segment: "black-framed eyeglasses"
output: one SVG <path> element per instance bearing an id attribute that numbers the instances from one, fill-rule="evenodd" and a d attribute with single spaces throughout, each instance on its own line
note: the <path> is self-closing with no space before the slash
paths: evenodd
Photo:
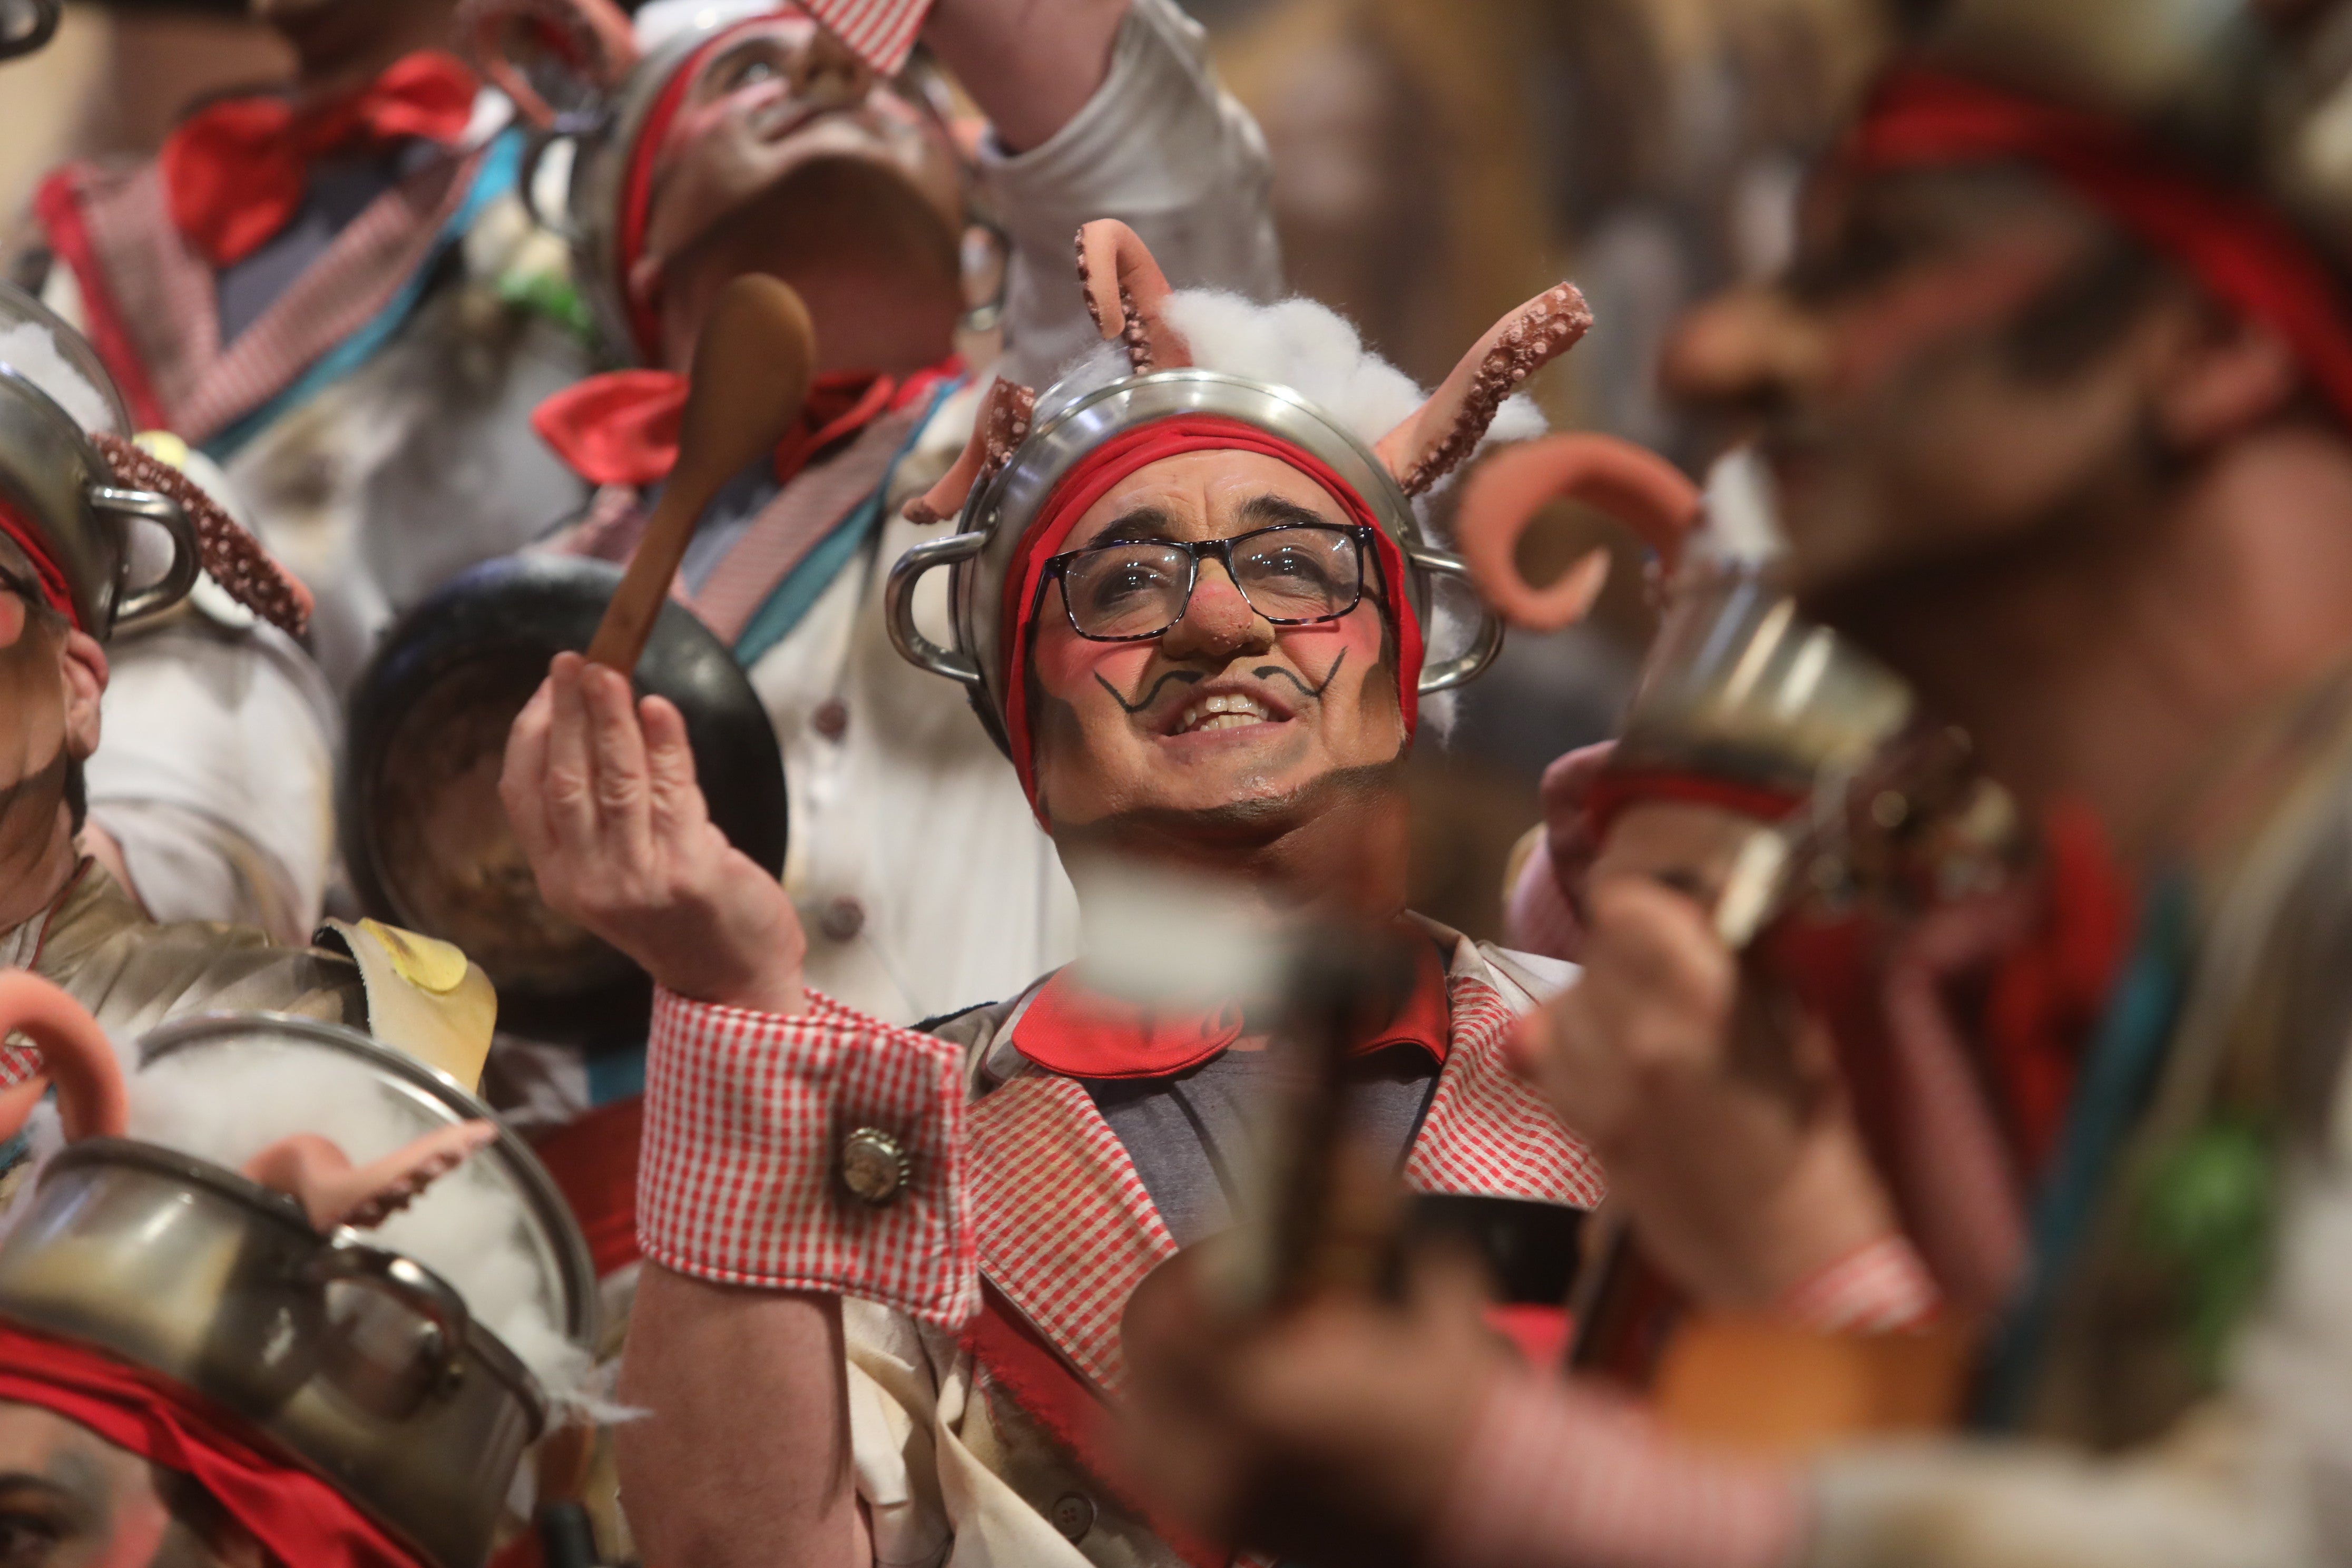
<path id="1" fill-rule="evenodd" d="M 1363 596 L 1365 555 L 1373 530 L 1364 525 L 1288 523 L 1230 537 L 1198 541 L 1128 541 L 1086 547 L 1049 558 L 1037 592 L 1058 579 L 1068 621 L 1079 637 L 1097 641 L 1134 641 L 1157 637 L 1181 619 L 1195 588 L 1203 557 L 1218 560 L 1253 610 L 1275 625 L 1296 626 L 1339 619 L 1354 610 Z"/>
<path id="2" fill-rule="evenodd" d="M 47 603 L 46 597 L 37 584 L 19 574 L 4 565 L 0 565 L 0 590 L 12 593 L 26 602 L 28 607 Z"/>

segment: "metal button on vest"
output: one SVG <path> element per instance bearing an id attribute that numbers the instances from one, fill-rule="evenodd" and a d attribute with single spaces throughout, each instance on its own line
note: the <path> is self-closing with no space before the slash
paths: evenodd
<path id="1" fill-rule="evenodd" d="M 1076 1492 L 1063 1495 L 1053 1504 L 1049 1517 L 1055 1529 L 1073 1543 L 1082 1540 L 1090 1531 L 1096 1520 L 1097 1509 L 1093 1500 Z"/>
<path id="2" fill-rule="evenodd" d="M 837 698 L 827 700 L 816 708 L 812 717 L 812 726 L 819 735 L 829 741 L 839 742 L 845 734 L 850 720 L 846 704 Z"/>
<path id="3" fill-rule="evenodd" d="M 896 1202 L 910 1181 L 910 1162 L 897 1138 L 877 1128 L 861 1127 L 849 1133 L 843 1142 L 840 1163 L 841 1181 L 852 1194 L 866 1204 L 878 1207 Z"/>
<path id="4" fill-rule="evenodd" d="M 819 927 L 824 935 L 835 941 L 845 942 L 854 939 L 862 931 L 866 917 L 861 902 L 853 897 L 843 896 L 828 900 L 820 913 Z"/>

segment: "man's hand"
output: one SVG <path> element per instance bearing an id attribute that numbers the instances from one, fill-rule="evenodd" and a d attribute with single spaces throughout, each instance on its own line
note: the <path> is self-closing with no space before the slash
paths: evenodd
<path id="1" fill-rule="evenodd" d="M 1824 1268 L 1895 1229 L 1892 1210 L 1862 1147 L 1836 1075 L 1824 1030 L 1741 966 L 1697 903 L 1646 877 L 1599 875 L 1590 886 L 1584 973 L 1575 985 L 1522 1025 L 1517 1041 L 1523 1069 L 1541 1087 L 1567 1124 L 1595 1146 L 1649 1256 L 1706 1305 L 1731 1308 L 1765 1308 Z"/>
<path id="2" fill-rule="evenodd" d="M 807 1008 L 800 976 L 806 939 L 778 880 L 731 846 L 707 814 L 682 714 L 658 696 L 633 703 L 628 678 L 565 652 L 514 724 L 500 784 L 501 798 L 548 906 L 622 950 L 667 989 L 698 1001 L 793 1016 Z"/>
<path id="3" fill-rule="evenodd" d="M 1412 1272 L 1411 1299 L 1402 1307 L 1336 1291 L 1270 1320 L 1237 1324 L 1209 1304 L 1197 1253 L 1183 1254 L 1156 1272 L 1131 1297 L 1123 1327 L 1130 1370 L 1129 1446 L 1155 1498 L 1214 1538 L 1283 1555 L 1364 1565 L 1412 1563 L 1422 1559 L 1493 1383 L 1510 1370 L 1507 1355 L 1483 1323 L 1481 1275 L 1466 1259 L 1428 1258 Z"/>

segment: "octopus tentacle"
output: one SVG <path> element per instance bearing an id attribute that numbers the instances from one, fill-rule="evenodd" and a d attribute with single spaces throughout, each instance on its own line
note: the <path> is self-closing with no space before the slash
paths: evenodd
<path id="1" fill-rule="evenodd" d="M 257 1184 L 296 1198 L 314 1227 L 323 1233 L 341 1226 L 370 1229 L 407 1206 L 433 1183 L 497 1138 L 496 1124 L 477 1119 L 437 1130 L 365 1166 L 356 1167 L 339 1146 L 317 1134 L 295 1134 L 269 1145 L 247 1162 L 243 1173 Z"/>
<path id="2" fill-rule="evenodd" d="M 1135 374 L 1191 365 L 1190 345 L 1162 317 L 1171 289 L 1142 239 L 1128 226 L 1115 219 L 1098 219 L 1081 226 L 1076 240 L 1076 263 L 1086 303 L 1097 330 L 1105 340 L 1121 342 Z"/>
<path id="3" fill-rule="evenodd" d="M 1025 385 L 1000 379 L 991 386 L 965 448 L 955 463 L 929 491 L 906 502 L 901 515 L 919 526 L 937 526 L 959 514 L 971 493 L 1000 471 L 1029 433 L 1034 418 L 1036 394 Z"/>
<path id="4" fill-rule="evenodd" d="M 1575 499 L 1596 508 L 1635 532 L 1671 572 L 1686 534 L 1697 524 L 1703 498 L 1697 486 L 1664 458 L 1629 442 L 1596 433 L 1566 433 L 1517 446 L 1485 461 L 1470 478 L 1452 526 L 1462 557 L 1479 593 L 1513 626 L 1543 633 L 1562 629 L 1588 614 L 1607 579 L 1609 557 L 1605 549 L 1590 552 L 1549 586 L 1536 589 L 1519 572 L 1515 555 L 1519 539 L 1542 506 L 1557 498 Z"/>
<path id="5" fill-rule="evenodd" d="M 194 528 L 203 570 L 237 603 L 297 638 L 305 633 L 314 603 L 309 590 L 226 511 L 211 495 L 182 471 L 121 437 L 102 432 L 92 437 L 116 475 L 126 485 L 164 495 L 178 503 Z"/>
<path id="6" fill-rule="evenodd" d="M 128 1099 L 121 1068 L 110 1042 L 92 1015 L 60 987 L 26 970 L 0 971 L 0 1039 L 18 1035 L 28 1041 L 42 1063 L 41 1076 L 56 1085 L 65 1135 L 69 1141 L 92 1136 L 122 1137 L 128 1127 Z M 38 1091 L 18 1087 L 0 1100 L 0 1140 L 16 1135 L 40 1100 Z"/>
<path id="7" fill-rule="evenodd" d="M 1377 453 L 1408 495 L 1422 493 L 1461 464 L 1484 437 L 1505 400 L 1534 372 L 1573 347 L 1591 327 L 1592 314 L 1575 286 L 1563 281 L 1509 313 L 1472 347 L 1435 393 L 1414 413 L 1380 441 Z"/>

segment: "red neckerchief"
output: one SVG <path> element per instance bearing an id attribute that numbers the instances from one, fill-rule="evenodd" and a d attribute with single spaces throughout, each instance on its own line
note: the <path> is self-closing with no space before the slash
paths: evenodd
<path id="1" fill-rule="evenodd" d="M 277 97 L 236 98 L 206 107 L 170 133 L 160 153 L 160 169 L 174 226 L 217 269 L 247 258 L 283 229 L 301 206 L 312 161 L 333 153 L 415 138 L 447 146 L 458 143 L 471 121 L 478 84 L 472 72 L 450 55 L 425 50 L 398 59 L 362 90 L 302 111 Z"/>
<path id="2" fill-rule="evenodd" d="M 680 425 L 688 395 L 688 377 L 665 370 L 634 369 L 592 376 L 542 401 L 532 414 L 533 428 L 568 467 L 592 484 L 642 488 L 666 479 L 677 461 Z M 816 377 L 800 418 L 778 443 L 774 457 L 776 479 L 785 483 L 813 458 L 880 417 L 926 397 L 941 383 L 962 374 L 961 358 L 954 356 L 903 378 L 869 372 L 831 372 Z"/>
<path id="3" fill-rule="evenodd" d="M 1088 991 L 1066 969 L 1057 972 L 1043 984 L 1015 1023 L 1013 1045 L 1026 1060 L 1055 1073 L 1087 1080 L 1166 1078 L 1195 1068 L 1223 1053 L 1244 1037 L 1244 1022 L 1237 1006 L 1205 1015 L 1143 1007 Z M 1416 967 L 1412 988 L 1397 1016 L 1350 1047 L 1350 1056 L 1364 1056 L 1399 1045 L 1422 1048 L 1441 1068 L 1448 1054 L 1451 1016 L 1445 968 L 1433 943 L 1419 933 L 1412 943 Z"/>
<path id="4" fill-rule="evenodd" d="M 273 1445 L 246 1433 L 209 1404 L 169 1379 L 63 1340 L 26 1331 L 0 1321 L 0 1399 L 48 1410 L 127 1451 L 194 1481 L 277 1563 L 310 1568 L 417 1568 L 421 1562 L 326 1480 L 277 1454 Z"/>

